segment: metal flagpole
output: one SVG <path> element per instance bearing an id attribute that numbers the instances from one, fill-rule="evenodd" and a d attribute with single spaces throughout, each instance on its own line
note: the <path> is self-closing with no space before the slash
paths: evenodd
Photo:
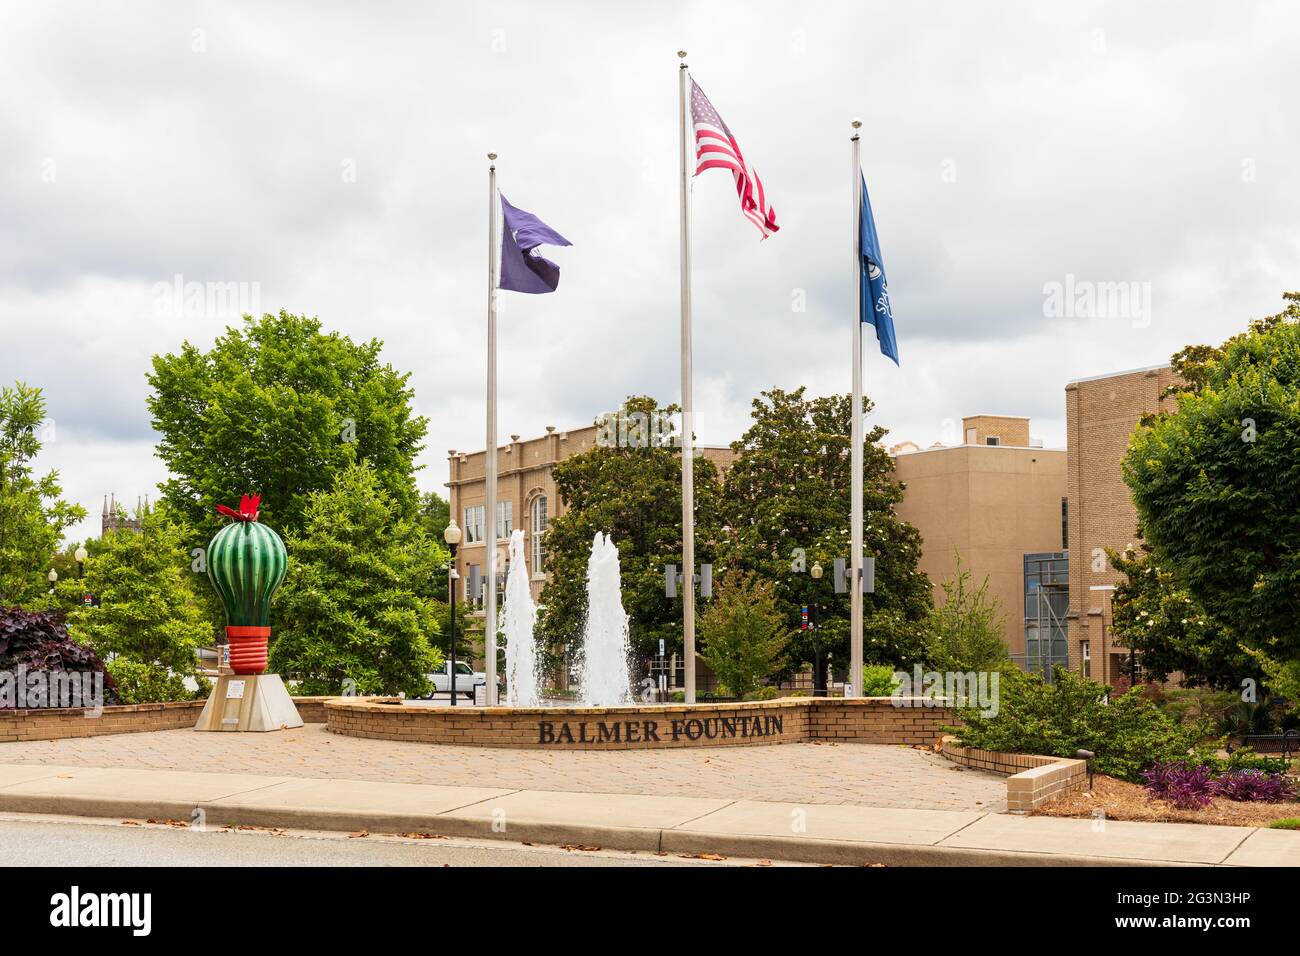
<path id="1" fill-rule="evenodd" d="M 863 412 L 861 286 L 862 269 L 860 244 L 861 190 L 860 141 L 858 130 L 862 124 L 856 119 L 852 121 L 853 187 L 853 258 L 854 294 L 852 356 L 851 443 L 851 569 L 850 586 L 851 604 L 850 663 L 846 696 L 861 696 L 863 673 L 863 492 Z"/>
<path id="2" fill-rule="evenodd" d="M 688 205 L 688 142 L 686 134 L 688 65 L 685 61 L 686 51 L 677 51 L 681 62 L 679 68 L 679 134 L 681 139 L 680 160 L 680 235 L 682 426 L 682 498 L 683 630 L 685 677 L 684 699 L 687 704 L 696 702 L 695 657 L 695 584 L 693 465 L 693 426 L 691 300 Z"/>
<path id="3" fill-rule="evenodd" d="M 497 194 L 495 164 L 496 153 L 489 153 L 488 305 L 487 316 L 487 381 L 485 467 L 485 539 L 486 551 L 485 650 L 486 702 L 489 707 L 497 705 L 496 589 L 497 410 L 496 353 L 497 239 Z M 456 678 L 454 674 L 451 679 L 452 693 L 454 699 Z"/>

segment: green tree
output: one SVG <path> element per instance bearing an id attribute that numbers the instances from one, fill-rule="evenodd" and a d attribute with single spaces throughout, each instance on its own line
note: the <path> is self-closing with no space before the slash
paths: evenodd
<path id="1" fill-rule="evenodd" d="M 645 658 L 657 653 L 658 640 L 663 639 L 670 654 L 682 648 L 680 599 L 667 599 L 664 594 L 664 564 L 682 565 L 680 449 L 665 423 L 678 407 L 660 407 L 652 398 L 630 397 L 619 414 L 605 422 L 605 437 L 592 449 L 559 462 L 553 472 L 556 487 L 568 510 L 550 520 L 547 531 L 545 569 L 551 576 L 542 594 L 538 628 L 554 660 L 562 659 L 581 635 L 586 609 L 586 569 L 594 534 L 608 532 L 619 549 L 623 604 L 630 618 L 630 639 L 634 655 Z M 693 464 L 696 513 L 696 558 L 699 563 L 714 561 L 720 532 L 719 507 L 720 485 L 714 463 L 697 453 Z"/>
<path id="2" fill-rule="evenodd" d="M 1170 569 L 1161 565 L 1147 543 L 1143 541 L 1141 551 L 1108 552 L 1112 566 L 1126 576 L 1112 596 L 1113 629 L 1122 645 L 1136 650 L 1145 676 L 1163 682 L 1173 674 L 1180 674 L 1185 686 L 1206 686 L 1222 690 L 1241 690 L 1243 679 L 1261 679 L 1260 663 L 1242 648 L 1232 632 L 1216 623 L 1195 600 L 1189 590 L 1178 583 Z"/>
<path id="3" fill-rule="evenodd" d="M 438 494 L 431 491 L 420 495 L 417 511 L 417 518 L 424 532 L 432 538 L 440 542 L 444 542 L 444 533 L 450 521 L 449 502 Z"/>
<path id="4" fill-rule="evenodd" d="M 191 557 L 178 527 L 169 518 L 164 507 L 141 509 L 142 528 L 139 532 L 125 529 L 110 531 L 89 545 L 84 579 L 59 582 L 72 594 L 89 593 L 101 599 L 98 607 L 79 607 L 69 615 L 69 630 L 74 638 L 94 648 L 101 657 L 112 655 L 179 675 L 193 675 L 197 669 L 197 649 L 216 641 L 211 622 L 196 596 L 195 587 L 207 587 L 191 570 Z"/>
<path id="5" fill-rule="evenodd" d="M 23 604 L 39 598 L 48 588 L 46 580 L 50 561 L 66 528 L 85 518 L 85 509 L 63 500 L 57 472 L 51 471 L 39 478 L 33 476 L 32 462 L 43 446 L 38 432 L 46 421 L 46 403 L 40 389 L 18 382 L 13 387 L 0 388 L 0 604 Z"/>
<path id="6" fill-rule="evenodd" d="M 927 664 L 933 669 L 944 672 L 992 671 L 1004 669 L 1010 662 L 1004 636 L 1005 618 L 996 597 L 989 594 L 987 576 L 978 587 L 974 586 L 971 572 L 963 567 L 959 553 L 956 557 L 956 571 L 953 578 L 941 583 L 945 598 L 930 613 L 925 635 L 925 655 Z"/>
<path id="7" fill-rule="evenodd" d="M 822 651 L 847 664 L 849 645 L 849 595 L 834 595 L 831 568 L 835 557 L 849 558 L 851 401 L 848 395 L 807 398 L 803 387 L 790 391 L 773 388 L 752 402 L 752 425 L 732 447 L 738 457 L 724 476 L 725 519 L 730 529 L 725 565 L 755 572 L 775 584 L 775 597 L 793 630 L 798 625 L 801 604 L 816 601 Z M 920 661 L 925 620 L 932 606 L 930 581 L 917 567 L 921 549 L 920 534 L 894 513 L 904 491 L 892 478 L 894 462 L 880 444 L 887 431 L 876 425 L 864 435 L 864 548 L 876 557 L 875 593 L 864 597 L 864 655 L 866 660 L 900 666 Z M 792 663 L 814 660 L 812 632 L 802 631 L 790 647 Z M 821 582 L 815 582 L 808 572 L 815 561 L 826 571 Z M 875 406 L 864 398 L 864 414 Z"/>
<path id="8" fill-rule="evenodd" d="M 1300 470 L 1295 464 L 1300 458 L 1300 293 L 1291 292 L 1283 312 L 1254 323 L 1219 347 L 1189 347 L 1174 357 L 1174 369 L 1186 382 L 1178 388 L 1177 409 L 1148 418 L 1133 436 L 1123 464 L 1124 476 L 1133 494 L 1142 531 L 1152 550 L 1156 565 L 1169 573 L 1172 587 L 1186 592 L 1208 617 L 1207 629 L 1221 629 L 1245 648 L 1279 662 L 1300 659 Z"/>
<path id="9" fill-rule="evenodd" d="M 243 328 L 231 328 L 206 352 L 187 342 L 177 354 L 155 356 L 148 380 L 153 390 L 147 401 L 154 427 L 162 436 L 156 451 L 171 473 L 162 486 L 165 501 L 204 542 L 220 527 L 214 505 L 236 501 L 245 491 L 263 495 L 262 519 L 286 537 L 302 530 L 310 495 L 332 487 L 335 476 L 356 462 L 373 467 L 379 491 L 403 518 L 414 515 L 417 502 L 414 461 L 426 432 L 428 420 L 413 413 L 408 376 L 381 362 L 379 339 L 359 344 L 340 334 L 323 332 L 319 320 L 282 313 L 244 319 Z"/>
<path id="10" fill-rule="evenodd" d="M 773 583 L 748 572 L 730 571 L 722 578 L 714 599 L 699 618 L 698 627 L 701 644 L 701 657 L 731 695 L 742 700 L 752 693 L 762 681 L 777 671 L 791 634 L 785 615 L 776 603 Z"/>
<path id="11" fill-rule="evenodd" d="M 329 491 L 315 492 L 308 503 L 304 530 L 288 539 L 289 572 L 276 602 L 270 650 L 270 668 L 299 681 L 299 691 L 306 694 L 338 694 L 344 690 L 344 680 L 352 680 L 357 693 L 422 695 L 430 689 L 425 675 L 442 665 L 443 656 L 435 645 L 442 608 L 428 596 L 434 575 L 445 581 L 446 548 L 431 539 L 385 495 L 378 473 L 368 465 L 357 464 L 340 471 Z"/>

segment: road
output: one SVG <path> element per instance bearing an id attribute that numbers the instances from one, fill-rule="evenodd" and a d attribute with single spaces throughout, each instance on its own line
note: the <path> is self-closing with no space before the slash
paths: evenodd
<path id="1" fill-rule="evenodd" d="M 750 860 L 704 860 L 595 849 L 573 849 L 458 839 L 411 839 L 382 835 L 351 836 L 347 834 L 314 831 L 226 830 L 201 831 L 187 827 L 82 818 L 0 813 L 0 857 L 8 867 L 48 866 L 111 867 L 150 866 L 381 866 L 546 867 L 629 866 L 731 866 L 756 864 Z"/>

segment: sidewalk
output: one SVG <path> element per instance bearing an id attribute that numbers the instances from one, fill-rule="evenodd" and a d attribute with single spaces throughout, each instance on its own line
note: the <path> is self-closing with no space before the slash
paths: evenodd
<path id="1" fill-rule="evenodd" d="M 1238 827 L 1079 820 L 961 811 L 764 802 L 718 798 L 525 790 L 161 770 L 20 765 L 0 765 L 0 811 L 139 819 L 201 820 L 209 828 L 228 825 L 403 833 L 415 832 L 549 844 L 596 844 L 606 848 L 677 853 L 705 853 L 822 863 L 908 865 L 1300 865 L 1300 833 Z"/>

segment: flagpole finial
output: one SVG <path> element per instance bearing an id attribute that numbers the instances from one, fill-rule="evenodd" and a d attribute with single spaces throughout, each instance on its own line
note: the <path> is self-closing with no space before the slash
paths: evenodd
<path id="1" fill-rule="evenodd" d="M 851 140 L 855 141 L 859 139 L 859 135 L 857 131 L 862 127 L 862 120 L 855 118 L 850 122 L 854 132 Z"/>
<path id="2" fill-rule="evenodd" d="M 683 61 L 680 65 L 680 69 L 687 69 L 687 64 L 685 63 L 685 59 L 687 56 L 687 51 L 683 50 L 677 50 L 677 56 Z"/>

